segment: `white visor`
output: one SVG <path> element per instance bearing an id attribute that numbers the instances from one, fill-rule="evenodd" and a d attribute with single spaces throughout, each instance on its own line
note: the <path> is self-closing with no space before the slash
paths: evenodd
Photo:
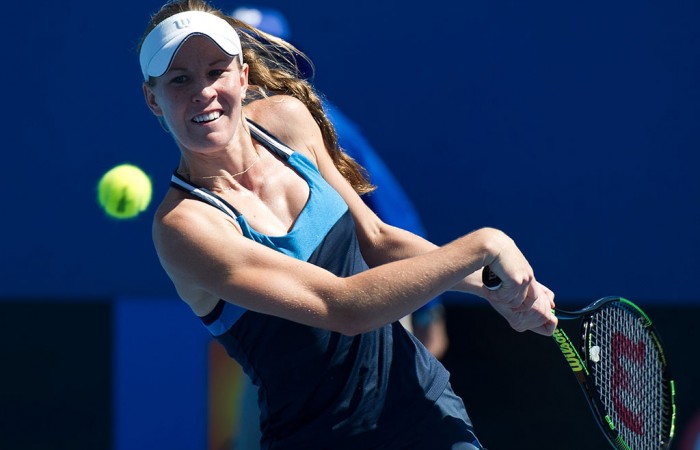
<path id="1" fill-rule="evenodd" d="M 158 77 L 167 72 L 174 56 L 184 41 L 192 35 L 204 35 L 211 39 L 226 53 L 231 56 L 238 55 L 239 61 L 243 64 L 242 50 L 239 37 L 234 28 L 226 21 L 210 13 L 199 11 L 186 11 L 169 17 L 157 25 L 144 39 L 140 52 L 140 64 L 145 81 L 151 76 Z"/>

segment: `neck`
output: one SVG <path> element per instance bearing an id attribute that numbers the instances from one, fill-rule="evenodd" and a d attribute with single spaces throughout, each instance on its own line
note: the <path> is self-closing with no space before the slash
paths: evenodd
<path id="1" fill-rule="evenodd" d="M 251 146 L 252 155 L 241 159 L 244 164 L 235 164 L 227 165 L 217 160 L 213 165 L 210 160 L 205 166 L 193 165 L 191 161 L 187 162 L 182 158 L 177 172 L 184 177 L 195 183 L 212 190 L 230 190 L 240 185 L 240 180 L 254 168 L 261 158 L 261 154 L 255 146 Z"/>

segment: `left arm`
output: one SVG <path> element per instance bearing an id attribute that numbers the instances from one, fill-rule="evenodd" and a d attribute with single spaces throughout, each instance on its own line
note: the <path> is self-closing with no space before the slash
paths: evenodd
<path id="1" fill-rule="evenodd" d="M 267 114 L 264 122 L 270 131 L 292 148 L 303 153 L 316 163 L 325 180 L 340 194 L 348 205 L 354 221 L 362 254 L 369 266 L 374 267 L 430 253 L 439 248 L 434 244 L 412 233 L 384 223 L 363 201 L 335 166 L 325 145 L 319 128 L 305 105 L 297 99 L 286 96 L 277 96 L 267 105 L 274 105 L 274 110 Z M 504 266 L 500 264 L 500 257 L 508 259 L 510 254 L 499 254 L 493 264 L 485 260 L 503 281 L 503 287 L 497 291 L 488 291 L 481 282 L 481 270 L 476 270 L 453 285 L 448 289 L 474 294 L 488 300 L 495 309 L 519 332 L 528 329 L 518 325 L 529 319 L 539 319 L 550 314 L 553 307 L 553 293 L 537 282 L 528 264 L 514 271 L 513 260 Z M 530 274 L 526 283 L 521 278 L 521 269 Z"/>
<path id="2" fill-rule="evenodd" d="M 287 96 L 274 96 L 267 105 L 273 107 L 274 111 L 267 110 L 273 114 L 265 114 L 265 123 L 269 130 L 292 148 L 303 153 L 316 163 L 324 178 L 343 198 L 349 207 L 355 223 L 359 242 L 363 257 L 369 266 L 373 267 L 427 253 L 439 247 L 414 233 L 385 223 L 370 209 L 336 168 L 325 146 L 321 132 L 305 105 L 297 99 Z M 476 271 L 454 286 L 453 290 L 469 293 L 485 298 L 488 292 L 482 285 L 480 271 Z"/>
<path id="3" fill-rule="evenodd" d="M 408 258 L 434 250 L 437 246 L 426 239 L 410 232 L 382 222 L 370 209 L 369 212 L 374 216 L 368 227 L 358 227 L 358 236 L 364 258 L 371 267 L 394 261 Z M 480 271 L 470 275 L 457 285 L 453 286 L 453 290 L 473 294 L 485 298 L 487 292 L 482 283 Z M 347 203 L 350 193 L 344 194 L 341 190 L 344 183 L 360 201 L 356 208 L 369 209 L 354 192 L 350 186 L 343 179 L 331 184 L 341 193 Z"/>

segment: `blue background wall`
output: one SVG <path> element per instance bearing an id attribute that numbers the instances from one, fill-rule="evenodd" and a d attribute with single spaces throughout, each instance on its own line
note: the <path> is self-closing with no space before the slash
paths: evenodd
<path id="1" fill-rule="evenodd" d="M 432 8 L 405 8 L 401 1 L 287 2 L 264 2 L 280 8 L 292 23 L 293 40 L 317 62 L 316 85 L 362 127 L 414 199 L 432 239 L 441 244 L 484 224 L 501 228 L 513 236 L 532 261 L 539 278 L 555 290 L 561 300 L 587 301 L 614 292 L 641 301 L 695 302 L 698 298 L 694 281 L 700 271 L 698 230 L 700 106 L 700 3 L 625 1 L 564 5 L 557 1 L 527 2 L 493 1 L 431 2 Z M 74 0 L 43 4 L 27 25 L 24 5 L 13 3 L 3 15 L 17 31 L 5 50 L 4 93 L 7 117 L 2 126 L 5 145 L 3 245 L 1 296 L 100 297 L 124 294 L 162 295 L 173 290 L 158 264 L 150 240 L 150 219 L 154 206 L 138 221 L 121 223 L 108 220 L 95 205 L 95 185 L 103 171 L 123 161 L 139 164 L 153 176 L 156 201 L 164 192 L 179 153 L 143 103 L 135 47 L 148 18 L 161 4 L 154 0 L 125 3 L 110 13 L 101 3 Z M 239 3 L 219 1 L 221 9 L 233 9 Z"/>
<path id="2" fill-rule="evenodd" d="M 672 306 L 665 317 L 687 316 L 700 305 L 696 282 L 700 267 L 698 149 L 700 142 L 700 3 L 635 1 L 599 2 L 432 1 L 429 7 L 408 8 L 400 1 L 292 2 L 277 0 L 257 3 L 282 9 L 292 25 L 293 39 L 317 64 L 316 86 L 361 126 L 413 198 L 432 240 L 442 244 L 480 226 L 497 226 L 512 235 L 530 259 L 539 278 L 557 292 L 559 303 L 581 305 L 603 295 L 620 294 L 652 308 Z M 103 408 L 99 426 L 116 446 L 131 449 L 123 420 L 137 410 L 158 413 L 159 400 L 192 381 L 204 393 L 200 371 L 180 372 L 178 368 L 193 361 L 202 366 L 205 337 L 186 329 L 202 339 L 201 350 L 155 359 L 137 349 L 162 349 L 157 330 L 145 317 L 176 318 L 180 327 L 185 310 L 162 301 L 177 296 L 158 263 L 150 238 L 150 221 L 155 205 L 135 221 L 119 222 L 107 219 L 97 206 L 95 186 L 103 171 L 126 161 L 143 167 L 154 179 L 156 202 L 164 193 L 179 153 L 144 105 L 135 47 L 149 17 L 162 2 L 149 0 L 112 4 L 74 0 L 66 2 L 9 3 L 2 14 L 11 39 L 5 40 L 2 76 L 5 112 L 2 128 L 5 162 L 2 181 L 4 197 L 0 267 L 0 314 L 11 319 L 22 304 L 20 323 L 30 323 L 36 311 L 50 324 L 52 315 L 88 338 L 94 332 L 73 309 L 47 309 L 46 302 L 79 304 L 115 336 L 100 336 L 100 351 L 91 344 L 75 350 L 72 333 L 55 345 L 55 351 L 78 352 L 101 380 Z M 22 327 L 4 329 L 2 355 L 13 357 L 12 347 L 40 353 L 62 329 L 33 328 L 31 346 L 20 336 Z M 685 424 L 700 402 L 691 390 L 681 414 Z M 195 416 L 206 409 L 201 396 L 181 400 L 184 408 L 194 405 Z M 168 374 L 149 384 L 128 369 Z M 205 418 L 198 416 L 193 432 L 180 427 L 182 434 L 201 433 Z M 681 330 L 666 324 L 665 333 L 681 343 Z M 133 403 L 132 391 L 152 402 L 145 408 Z M 75 375 L 65 363 L 60 374 L 49 372 L 64 380 Z M 465 350 L 454 337 L 452 362 Z M 222 0 L 214 4 L 229 11 L 241 4 Z M 63 389 L 56 386 L 38 394 L 47 398 Z M 114 389 L 115 403 L 105 400 L 104 389 Z M 169 403 L 159 413 L 178 414 Z M 675 361 L 683 357 L 685 349 L 677 347 Z M 49 405 L 50 420 L 61 420 Z M 154 337 L 147 346 L 140 339 L 144 336 Z M 87 391 L 86 404 L 97 397 Z"/>

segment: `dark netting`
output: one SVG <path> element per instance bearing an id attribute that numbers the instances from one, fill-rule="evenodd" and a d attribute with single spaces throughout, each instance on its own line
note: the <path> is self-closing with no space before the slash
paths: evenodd
<path id="1" fill-rule="evenodd" d="M 618 430 L 622 439 L 631 450 L 655 450 L 664 448 L 668 440 L 670 424 L 670 394 L 668 386 L 664 379 L 665 362 L 655 334 L 646 326 L 650 324 L 647 318 L 623 304 L 615 303 L 606 306 L 593 314 L 587 326 L 585 349 L 587 364 L 608 416 L 607 420 Z"/>

